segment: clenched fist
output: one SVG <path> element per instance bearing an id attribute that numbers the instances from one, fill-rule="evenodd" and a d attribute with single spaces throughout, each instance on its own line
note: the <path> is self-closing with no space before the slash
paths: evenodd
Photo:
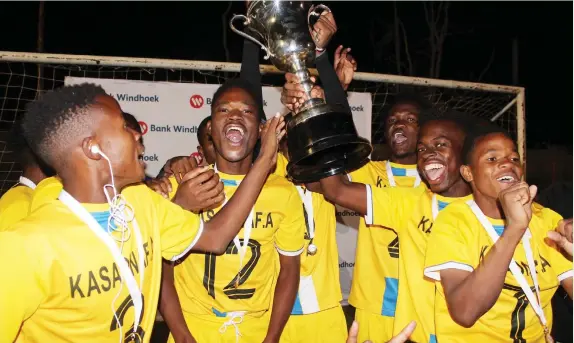
<path id="1" fill-rule="evenodd" d="M 531 220 L 532 214 L 532 204 L 537 192 L 537 187 L 533 185 L 531 186 L 524 182 L 519 182 L 503 190 L 499 194 L 499 200 L 506 218 L 506 227 L 505 231 L 509 230 L 509 233 L 517 233 L 522 237 Z"/>

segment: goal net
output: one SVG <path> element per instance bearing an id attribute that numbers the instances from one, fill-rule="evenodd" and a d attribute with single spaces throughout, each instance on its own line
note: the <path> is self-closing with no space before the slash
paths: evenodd
<path id="1" fill-rule="evenodd" d="M 28 102 L 34 100 L 41 92 L 62 86 L 67 76 L 95 78 L 183 83 L 222 84 L 226 79 L 237 77 L 240 67 L 238 63 L 230 63 L 114 57 L 64 55 L 29 53 L 0 52 L 0 195 L 17 182 L 22 170 L 16 162 L 16 157 L 7 144 L 14 121 L 22 115 Z M 513 134 L 518 140 L 521 157 L 525 157 L 524 88 L 484 84 L 367 73 L 357 73 L 348 91 L 370 93 L 372 97 L 372 135 L 371 140 L 375 148 L 372 159 L 382 159 L 386 157 L 385 142 L 383 130 L 383 120 L 394 95 L 405 90 L 418 92 L 425 96 L 440 110 L 453 109 L 493 121 Z M 272 66 L 262 65 L 263 84 L 267 86 L 283 86 L 284 76 Z"/>

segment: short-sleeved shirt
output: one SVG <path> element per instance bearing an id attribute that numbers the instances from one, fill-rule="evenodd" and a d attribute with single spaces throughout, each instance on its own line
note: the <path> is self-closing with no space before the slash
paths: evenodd
<path id="1" fill-rule="evenodd" d="M 283 177 L 287 177 L 287 166 L 289 162 L 285 156 L 280 152 L 277 155 L 277 160 L 275 169 L 273 172 L 275 175 Z"/>
<path id="2" fill-rule="evenodd" d="M 301 269 L 299 289 L 292 311 L 292 315 L 298 315 L 314 313 L 338 306 L 342 298 L 340 285 L 338 251 L 336 237 L 336 227 L 335 206 L 324 198 L 322 194 L 312 193 L 313 218 L 315 225 L 314 237 L 312 242 L 317 248 L 317 253 L 313 255 L 308 254 L 308 248 L 311 241 L 309 230 L 308 213 L 305 213 L 306 217 L 305 249 L 301 255 Z M 282 153 L 278 153 L 276 168 L 273 174 L 285 177 L 288 161 Z M 305 192 L 311 191 L 300 188 Z"/>
<path id="3" fill-rule="evenodd" d="M 470 328 L 464 328 L 453 321 L 449 313 L 442 285 L 438 281 L 435 305 L 435 312 L 437 337 L 440 342 L 545 342 L 543 327 L 528 300 L 511 272 L 507 271 L 503 288 L 494 306 L 489 310 Z M 489 252 L 493 245 L 492 239 L 483 227 L 466 202 L 456 202 L 440 213 L 435 223 L 426 254 L 425 273 L 429 278 L 440 281 L 440 271 L 447 269 L 459 269 L 472 272 Z M 551 299 L 561 281 L 572 277 L 572 262 L 568 260 L 557 250 L 546 243 L 547 232 L 555 229 L 561 216 L 549 209 L 533 203 L 533 214 L 529 227 L 531 235 L 530 244 L 533 251 L 543 310 L 550 326 L 552 322 L 552 314 Z M 516 249 L 513 257 L 531 287 L 533 283 L 526 258 L 524 247 L 521 240 Z M 503 220 L 487 218 L 500 236 L 505 224 Z"/>
<path id="4" fill-rule="evenodd" d="M 0 199 L 0 232 L 10 227 L 19 221 L 25 218 L 29 214 L 30 204 L 34 190 L 35 189 L 21 183 L 18 183 L 4 194 Z"/>
<path id="5" fill-rule="evenodd" d="M 398 293 L 398 278 L 399 238 L 395 232 L 365 225 L 365 221 L 361 217 L 359 225 L 357 245 L 351 291 L 349 301 L 354 307 L 387 317 L 394 318 Z M 367 184 L 377 188 L 391 187 L 388 177 L 387 168 L 387 161 L 371 161 L 363 167 L 349 174 L 350 179 L 354 182 Z M 415 182 L 417 170 L 417 165 L 403 165 L 390 162 L 394 179 L 397 187 L 414 188 Z M 393 336 L 388 331 L 388 340 Z M 422 182 L 420 187 L 425 187 Z"/>
<path id="6" fill-rule="evenodd" d="M 6 276 L 0 286 L 0 342 L 12 342 L 23 322 L 18 342 L 117 342 L 121 337 L 116 315 L 122 324 L 122 335 L 128 333 L 134 322 L 134 309 L 127 286 L 123 285 L 118 267 L 109 249 L 80 218 L 58 199 L 46 200 L 27 217 L 8 230 L 0 233 L 0 273 Z M 149 342 L 155 319 L 160 287 L 162 258 L 172 260 L 189 251 L 200 237 L 203 226 L 200 217 L 181 208 L 142 185 L 128 187 L 121 193 L 133 209 L 142 238 L 145 260 L 140 262 L 133 223 L 129 224 L 132 232 L 120 248 L 142 292 L 144 304 L 139 333 L 142 342 Z M 109 211 L 109 204 L 81 204 L 97 219 L 97 214 Z M 142 262 L 145 267 L 143 285 L 140 285 L 139 267 Z M 47 198 L 53 196 L 49 188 Z"/>
<path id="7" fill-rule="evenodd" d="M 339 268 L 338 251 L 336 237 L 336 227 L 335 206 L 324 199 L 323 195 L 318 193 L 312 193 L 313 217 L 315 229 L 312 241 L 309 235 L 309 220 L 306 216 L 305 248 L 301 256 L 301 269 L 299 289 L 292 313 L 294 315 L 308 314 L 326 310 L 338 306 L 342 298 L 339 276 Z M 317 249 L 315 255 L 309 254 L 308 248 L 311 243 L 315 245 Z"/>
<path id="8" fill-rule="evenodd" d="M 191 314 L 224 317 L 230 312 L 243 311 L 255 316 L 261 315 L 270 309 L 276 280 L 279 272 L 278 253 L 289 256 L 297 256 L 303 252 L 305 243 L 305 222 L 303 205 L 295 186 L 285 178 L 271 174 L 264 185 L 254 205 L 252 229 L 241 267 L 237 246 L 232 241 L 223 255 L 207 254 L 191 254 L 174 267 L 175 284 L 183 311 Z M 220 178 L 223 182 L 226 198 L 231 199 L 244 175 L 231 175 L 218 172 Z M 208 222 L 222 207 L 206 211 L 200 214 L 204 221 Z M 243 228 L 237 235 L 240 245 L 244 245 L 245 231 Z M 177 187 L 175 180 L 171 178 L 172 188 L 171 197 L 175 194 Z"/>
<path id="9" fill-rule="evenodd" d="M 427 241 L 433 229 L 433 197 L 436 198 L 436 205 L 437 211 L 441 211 L 454 201 L 471 198 L 471 196 L 463 198 L 449 198 L 438 195 L 423 187 L 411 188 L 372 188 L 367 185 L 367 194 L 368 211 L 365 221 L 367 225 L 375 225 L 385 227 L 377 229 L 383 230 L 392 229 L 398 234 L 400 255 L 399 262 L 398 295 L 396 302 L 396 309 L 393 335 L 396 335 L 413 320 L 417 321 L 417 326 L 411 337 L 414 342 L 435 342 L 434 305 L 435 284 L 424 277 L 424 264 Z"/>

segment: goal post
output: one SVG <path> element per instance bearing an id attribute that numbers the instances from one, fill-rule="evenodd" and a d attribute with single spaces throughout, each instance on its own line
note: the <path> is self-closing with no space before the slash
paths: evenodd
<path id="1" fill-rule="evenodd" d="M 28 102 L 34 100 L 41 91 L 49 90 L 62 86 L 67 76 L 109 79 L 137 80 L 161 82 L 220 84 L 238 75 L 241 64 L 223 62 L 101 56 L 35 53 L 0 51 L 0 194 L 17 182 L 21 171 L 15 162 L 17 158 L 7 146 L 8 133 L 11 129 L 15 120 L 22 115 Z M 453 109 L 492 121 L 509 131 L 517 139 L 519 151 L 524 163 L 526 162 L 525 127 L 525 88 L 489 84 L 393 75 L 357 72 L 348 90 L 355 92 L 369 92 L 372 98 L 372 133 L 371 140 L 376 149 L 384 146 L 383 120 L 394 95 L 404 90 L 417 91 L 430 100 L 433 105 L 439 109 Z M 261 65 L 263 85 L 279 87 L 285 83 L 283 73 L 270 65 Z M 316 74 L 316 70 L 311 70 L 311 74 Z"/>

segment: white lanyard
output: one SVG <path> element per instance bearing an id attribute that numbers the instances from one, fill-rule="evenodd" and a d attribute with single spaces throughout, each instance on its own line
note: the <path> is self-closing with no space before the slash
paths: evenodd
<path id="1" fill-rule="evenodd" d="M 142 292 L 143 286 L 145 266 L 143 243 L 140 229 L 134 217 L 132 223 L 135 234 L 139 258 L 139 263 L 138 267 L 140 276 L 140 288 L 137 283 L 125 259 L 113 238 L 102 229 L 102 227 L 90 213 L 75 199 L 63 189 L 58 198 L 78 217 L 87 225 L 90 229 L 108 248 L 112 255 L 121 275 L 122 280 L 124 280 L 133 302 L 135 314 L 134 317 L 134 332 L 136 332 L 142 316 L 143 310 Z"/>
<path id="2" fill-rule="evenodd" d="M 19 180 L 19 184 L 21 184 L 30 188 L 35 191 L 36 185 L 34 182 L 27 178 L 22 176 L 20 176 Z"/>
<path id="3" fill-rule="evenodd" d="M 243 247 L 240 242 L 237 234 L 234 238 L 233 242 L 238 251 L 239 256 L 240 260 L 239 265 L 239 269 L 243 268 L 243 263 L 244 257 L 246 253 L 249 240 L 252 231 L 253 215 L 254 209 L 253 207 L 245 221 L 243 226 L 244 232 Z M 239 187 L 241 181 L 235 181 L 235 186 Z M 222 207 L 226 205 L 228 200 L 226 196 Z M 216 164 L 214 167 L 214 172 L 216 173 L 218 172 Z M 237 278 L 238 282 L 241 276 L 241 275 Z"/>
<path id="4" fill-rule="evenodd" d="M 386 170 L 389 183 L 391 187 L 396 187 L 396 183 L 394 179 L 394 176 L 392 172 L 392 167 L 390 161 L 386 160 Z M 413 187 L 417 187 L 420 185 L 421 179 L 416 169 L 412 170 L 413 169 L 406 169 L 405 167 L 406 176 L 414 177 L 415 178 L 415 182 Z"/>
<path id="5" fill-rule="evenodd" d="M 305 190 L 300 186 L 296 186 L 298 192 L 302 200 L 306 213 L 307 217 L 307 221 L 309 229 L 309 238 L 312 240 L 314 237 L 315 232 L 314 219 L 314 212 L 312 200 L 312 192 L 309 190 Z"/>
<path id="6" fill-rule="evenodd" d="M 540 319 L 544 329 L 545 335 L 548 335 L 547 321 L 544 313 L 541 307 L 540 294 L 539 287 L 533 254 L 530 243 L 530 239 L 532 236 L 530 231 L 528 228 L 522 238 L 522 241 L 524 248 L 527 261 L 533 281 L 536 294 L 536 298 L 528 283 L 514 259 L 511 260 L 509 268 L 521 288 L 526 296 L 534 311 Z M 466 202 L 473 212 L 495 244 L 499 238 L 499 236 L 492 225 L 473 199 Z"/>

